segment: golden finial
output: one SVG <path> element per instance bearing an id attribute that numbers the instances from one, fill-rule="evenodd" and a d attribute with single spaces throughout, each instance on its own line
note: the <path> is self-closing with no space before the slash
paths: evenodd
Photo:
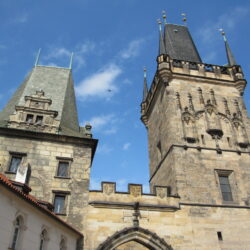
<path id="1" fill-rule="evenodd" d="M 184 13 L 182 13 L 181 16 L 183 17 L 182 20 L 185 25 L 187 25 L 187 15 Z"/>
<path id="2" fill-rule="evenodd" d="M 166 11 L 162 11 L 162 15 L 164 22 L 164 26 L 166 23 Z"/>
<path id="3" fill-rule="evenodd" d="M 220 28 L 219 30 L 224 39 L 224 41 L 227 41 L 225 33 L 223 29 L 224 28 Z"/>

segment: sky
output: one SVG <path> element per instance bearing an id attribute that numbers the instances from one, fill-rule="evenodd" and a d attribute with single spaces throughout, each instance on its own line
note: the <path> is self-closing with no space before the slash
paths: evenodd
<path id="1" fill-rule="evenodd" d="M 140 119 L 140 105 L 142 98 L 143 74 L 143 67 L 147 67 L 147 75 L 149 86 L 156 70 L 156 59 L 158 48 L 158 30 L 157 19 L 161 18 L 163 9 L 167 14 L 167 23 L 182 24 L 181 13 L 187 13 L 187 24 L 203 61 L 207 63 L 222 65 L 227 63 L 223 40 L 218 31 L 219 28 L 224 28 L 231 48 L 238 64 L 242 66 L 246 79 L 250 78 L 250 42 L 250 4 L 249 0 L 211 0 L 207 1 L 195 0 L 190 1 L 184 0 L 173 1 L 159 0 L 47 0 L 40 1 L 28 0 L 0 0 L 0 110 L 4 107 L 8 100 L 32 68 L 39 48 L 41 48 L 40 64 L 54 66 L 68 67 L 70 62 L 70 54 L 74 52 L 73 71 L 80 125 L 84 125 L 88 121 L 92 125 L 93 137 L 99 140 L 91 171 L 91 189 L 100 189 L 100 181 L 116 181 L 118 191 L 127 191 L 127 183 L 138 183 L 144 185 L 144 192 L 148 192 L 149 167 L 146 130 Z M 250 109 L 249 90 L 247 85 L 244 97 L 248 109 Z"/>

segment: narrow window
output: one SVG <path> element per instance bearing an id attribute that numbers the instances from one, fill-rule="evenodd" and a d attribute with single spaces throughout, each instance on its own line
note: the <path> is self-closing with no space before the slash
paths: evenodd
<path id="1" fill-rule="evenodd" d="M 231 147 L 232 147 L 230 137 L 227 137 L 228 146 Z"/>
<path id="2" fill-rule="evenodd" d="M 61 161 L 59 161 L 58 166 L 57 176 L 62 177 L 68 177 L 69 175 L 69 162 Z"/>
<path id="3" fill-rule="evenodd" d="M 43 116 L 38 116 L 37 115 L 35 124 L 37 125 L 41 125 L 43 120 Z"/>
<path id="4" fill-rule="evenodd" d="M 217 232 L 218 239 L 219 241 L 223 241 L 222 232 Z"/>
<path id="5" fill-rule="evenodd" d="M 42 232 L 40 236 L 40 245 L 39 250 L 45 250 L 46 248 L 46 244 L 48 239 L 47 232 L 45 229 L 43 230 L 42 231 Z"/>
<path id="6" fill-rule="evenodd" d="M 226 201 L 233 201 L 233 199 L 230 185 L 229 180 L 229 176 L 227 175 L 219 175 L 219 179 L 221 191 L 223 200 Z"/>
<path id="7" fill-rule="evenodd" d="M 54 200 L 54 212 L 58 214 L 64 214 L 65 212 L 65 200 L 66 196 L 62 194 L 56 194 Z"/>
<path id="8" fill-rule="evenodd" d="M 161 142 L 159 141 L 157 145 L 157 148 L 158 160 L 161 160 L 162 158 L 162 151 Z"/>
<path id="9" fill-rule="evenodd" d="M 28 123 L 32 123 L 33 121 L 33 117 L 35 117 L 31 114 L 27 114 L 26 119 L 27 124 Z"/>
<path id="10" fill-rule="evenodd" d="M 201 140 L 203 145 L 205 145 L 205 139 L 203 134 L 201 134 Z"/>
<path id="11" fill-rule="evenodd" d="M 23 218 L 17 217 L 14 224 L 14 229 L 13 236 L 11 244 L 11 248 L 12 250 L 16 250 L 19 244 L 21 231 L 22 219 Z"/>
<path id="12" fill-rule="evenodd" d="M 66 241 L 63 237 L 60 242 L 60 250 L 66 250 Z"/>
<path id="13" fill-rule="evenodd" d="M 8 171 L 14 173 L 18 172 L 17 171 L 17 169 L 20 164 L 22 160 L 22 157 L 20 156 L 12 156 L 9 167 Z"/>

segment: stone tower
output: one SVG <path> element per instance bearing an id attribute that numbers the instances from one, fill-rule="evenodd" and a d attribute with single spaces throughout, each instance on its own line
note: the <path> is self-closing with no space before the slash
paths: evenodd
<path id="1" fill-rule="evenodd" d="M 88 194 L 90 169 L 98 140 L 92 139 L 91 128 L 90 124 L 84 127 L 79 126 L 77 111 L 76 107 L 72 73 L 71 68 L 64 68 L 35 65 L 24 81 L 17 90 L 6 106 L 0 114 L 0 171 L 4 173 L 10 179 L 15 180 L 17 169 L 20 165 L 28 166 L 31 170 L 31 176 L 28 184 L 32 189 L 32 194 L 38 198 L 54 204 L 54 211 L 64 219 L 69 222 L 77 228 L 82 230 L 84 221 L 84 209 L 88 203 Z"/>
<path id="2" fill-rule="evenodd" d="M 157 58 L 157 70 L 149 90 L 147 88 L 146 79 L 144 83 L 143 101 L 141 105 L 141 118 L 147 129 L 148 135 L 150 166 L 150 183 L 152 192 L 155 185 L 170 186 L 172 194 L 180 196 L 182 202 L 209 204 L 249 205 L 250 199 L 250 187 L 249 180 L 250 176 L 249 135 L 249 120 L 242 96 L 246 83 L 240 66 L 236 63 L 224 34 L 228 64 L 224 66 L 214 65 L 203 63 L 190 34 L 186 26 L 165 24 L 163 35 L 160 28 L 159 54 Z"/>

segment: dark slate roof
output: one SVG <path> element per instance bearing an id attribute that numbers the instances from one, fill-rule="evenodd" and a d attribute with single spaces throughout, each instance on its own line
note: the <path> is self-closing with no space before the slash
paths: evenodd
<path id="1" fill-rule="evenodd" d="M 80 132 L 77 112 L 74 89 L 74 85 L 72 76 L 71 69 L 65 68 L 42 66 L 35 66 L 7 104 L 3 110 L 0 114 L 0 126 L 6 126 L 9 116 L 15 112 L 15 106 L 18 105 L 23 106 L 25 103 L 25 96 L 30 96 L 35 94 L 37 90 L 43 90 L 46 97 L 52 100 L 52 103 L 49 110 L 54 110 L 58 112 L 56 119 L 60 121 L 61 134 L 73 136 L 84 136 Z"/>
<path id="2" fill-rule="evenodd" d="M 186 26 L 171 24 L 166 24 L 165 26 L 165 30 L 164 34 L 165 42 L 166 53 L 172 58 L 175 59 L 188 61 L 195 62 L 201 62 L 201 59 L 199 54 L 194 43 L 190 34 L 187 27 Z"/>

